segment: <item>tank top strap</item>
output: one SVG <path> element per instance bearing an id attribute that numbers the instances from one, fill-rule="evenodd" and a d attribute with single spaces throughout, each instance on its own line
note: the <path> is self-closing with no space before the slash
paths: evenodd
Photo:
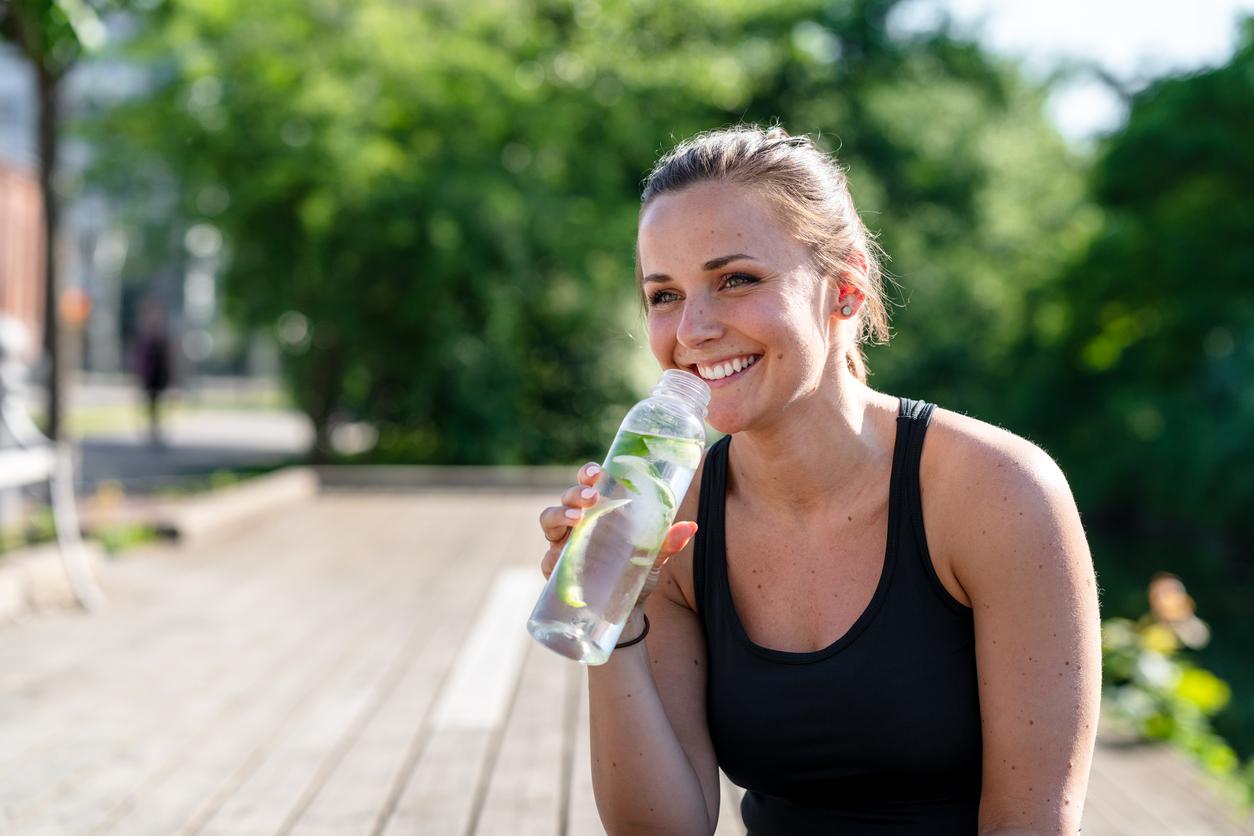
<path id="1" fill-rule="evenodd" d="M 906 514 L 899 517 L 903 522 L 908 519 L 916 535 L 920 535 L 923 529 L 919 472 L 924 439 L 935 405 L 919 400 L 904 398 L 900 399 L 899 423 L 902 418 L 908 422 L 904 438 L 904 451 L 901 476 L 903 490 L 899 496 L 906 506 Z M 895 494 L 893 501 L 899 499 Z"/>
<path id="2" fill-rule="evenodd" d="M 717 567 L 711 566 L 713 555 L 722 555 L 722 537 L 727 465 L 727 451 L 731 436 L 725 436 L 710 447 L 706 455 L 700 486 L 697 520 L 698 528 L 693 549 L 693 573 L 694 595 L 699 617 L 703 624 L 708 626 L 709 617 L 717 604 L 716 588 L 711 585 L 712 574 Z"/>
<path id="3" fill-rule="evenodd" d="M 936 405 L 922 401 L 902 398 L 900 418 L 909 422 L 908 431 L 905 438 L 905 455 L 903 462 L 901 499 L 905 506 L 898 516 L 901 528 L 899 542 L 912 544 L 913 557 L 906 562 L 921 569 L 928 585 L 945 607 L 961 617 L 969 619 L 972 615 L 972 609 L 952 597 L 939 578 L 928 547 L 922 511 L 920 465 L 925 437 Z"/>
<path id="4" fill-rule="evenodd" d="M 932 561 L 927 553 L 927 540 L 923 535 L 923 499 L 919 489 L 919 462 L 923 460 L 923 436 L 927 434 L 935 405 L 903 397 L 898 418 L 898 426 L 902 420 L 907 421 L 904 437 L 898 441 L 898 445 L 904 447 L 900 464 L 902 471 L 902 492 L 893 495 L 892 501 L 905 505 L 897 516 L 905 535 L 912 536 L 930 568 Z"/>

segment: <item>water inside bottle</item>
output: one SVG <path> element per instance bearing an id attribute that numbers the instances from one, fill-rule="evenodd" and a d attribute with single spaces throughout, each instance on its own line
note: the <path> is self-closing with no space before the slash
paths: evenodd
<path id="1" fill-rule="evenodd" d="M 621 430 L 615 439 L 596 486 L 601 495 L 596 505 L 585 510 L 584 517 L 573 529 L 550 580 L 551 590 L 546 590 L 528 625 L 537 640 L 562 654 L 590 664 L 602 664 L 609 655 L 638 596 L 700 462 L 703 445 L 691 440 Z"/>

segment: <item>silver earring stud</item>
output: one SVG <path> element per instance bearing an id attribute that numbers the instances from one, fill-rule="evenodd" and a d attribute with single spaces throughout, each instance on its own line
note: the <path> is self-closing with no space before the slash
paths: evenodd
<path id="1" fill-rule="evenodd" d="M 840 313 L 844 316 L 848 317 L 853 313 L 851 305 L 845 305 L 840 309 Z"/>

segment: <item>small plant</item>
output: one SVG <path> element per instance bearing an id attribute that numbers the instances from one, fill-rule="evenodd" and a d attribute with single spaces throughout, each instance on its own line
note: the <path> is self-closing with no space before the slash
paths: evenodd
<path id="1" fill-rule="evenodd" d="M 45 507 L 40 507 L 30 511 L 21 524 L 9 526 L 0 532 L 0 554 L 29 546 L 54 540 L 56 535 L 54 522 L 51 510 Z"/>
<path id="2" fill-rule="evenodd" d="M 130 523 L 104 528 L 94 533 L 95 539 L 99 540 L 109 556 L 114 557 L 125 550 L 141 544 L 153 541 L 159 538 L 157 530 L 150 525 L 141 523 Z"/>
<path id="3" fill-rule="evenodd" d="M 1165 741 L 1189 754 L 1216 778 L 1222 790 L 1247 809 L 1254 804 L 1254 760 L 1243 767 L 1236 753 L 1213 729 L 1209 719 L 1223 709 L 1231 700 L 1231 689 L 1223 680 L 1188 660 L 1183 654 L 1204 646 L 1210 639 L 1209 627 L 1195 615 L 1195 604 L 1178 577 L 1162 572 L 1152 579 L 1149 589 L 1150 611 L 1138 620 L 1111 618 L 1104 621 L 1102 629 L 1104 703 L 1113 720 L 1147 738 Z"/>

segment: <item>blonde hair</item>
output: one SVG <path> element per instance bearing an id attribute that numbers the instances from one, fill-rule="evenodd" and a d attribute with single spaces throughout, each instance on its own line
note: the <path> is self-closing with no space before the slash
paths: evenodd
<path id="1" fill-rule="evenodd" d="M 846 351 L 846 365 L 859 380 L 866 381 L 867 371 L 863 342 L 886 343 L 890 336 L 888 315 L 883 292 L 882 251 L 854 208 L 844 169 L 807 136 L 792 136 L 778 126 L 767 129 L 752 124 L 701 133 L 682 142 L 660 159 L 643 184 L 641 215 L 654 198 L 706 181 L 722 181 L 754 188 L 772 202 L 798 239 L 810 248 L 819 275 L 837 278 L 838 286 L 852 286 L 863 294 L 865 302 L 858 314 L 859 324 L 853 345 Z M 638 251 L 636 267 L 638 286 L 642 276 Z"/>

